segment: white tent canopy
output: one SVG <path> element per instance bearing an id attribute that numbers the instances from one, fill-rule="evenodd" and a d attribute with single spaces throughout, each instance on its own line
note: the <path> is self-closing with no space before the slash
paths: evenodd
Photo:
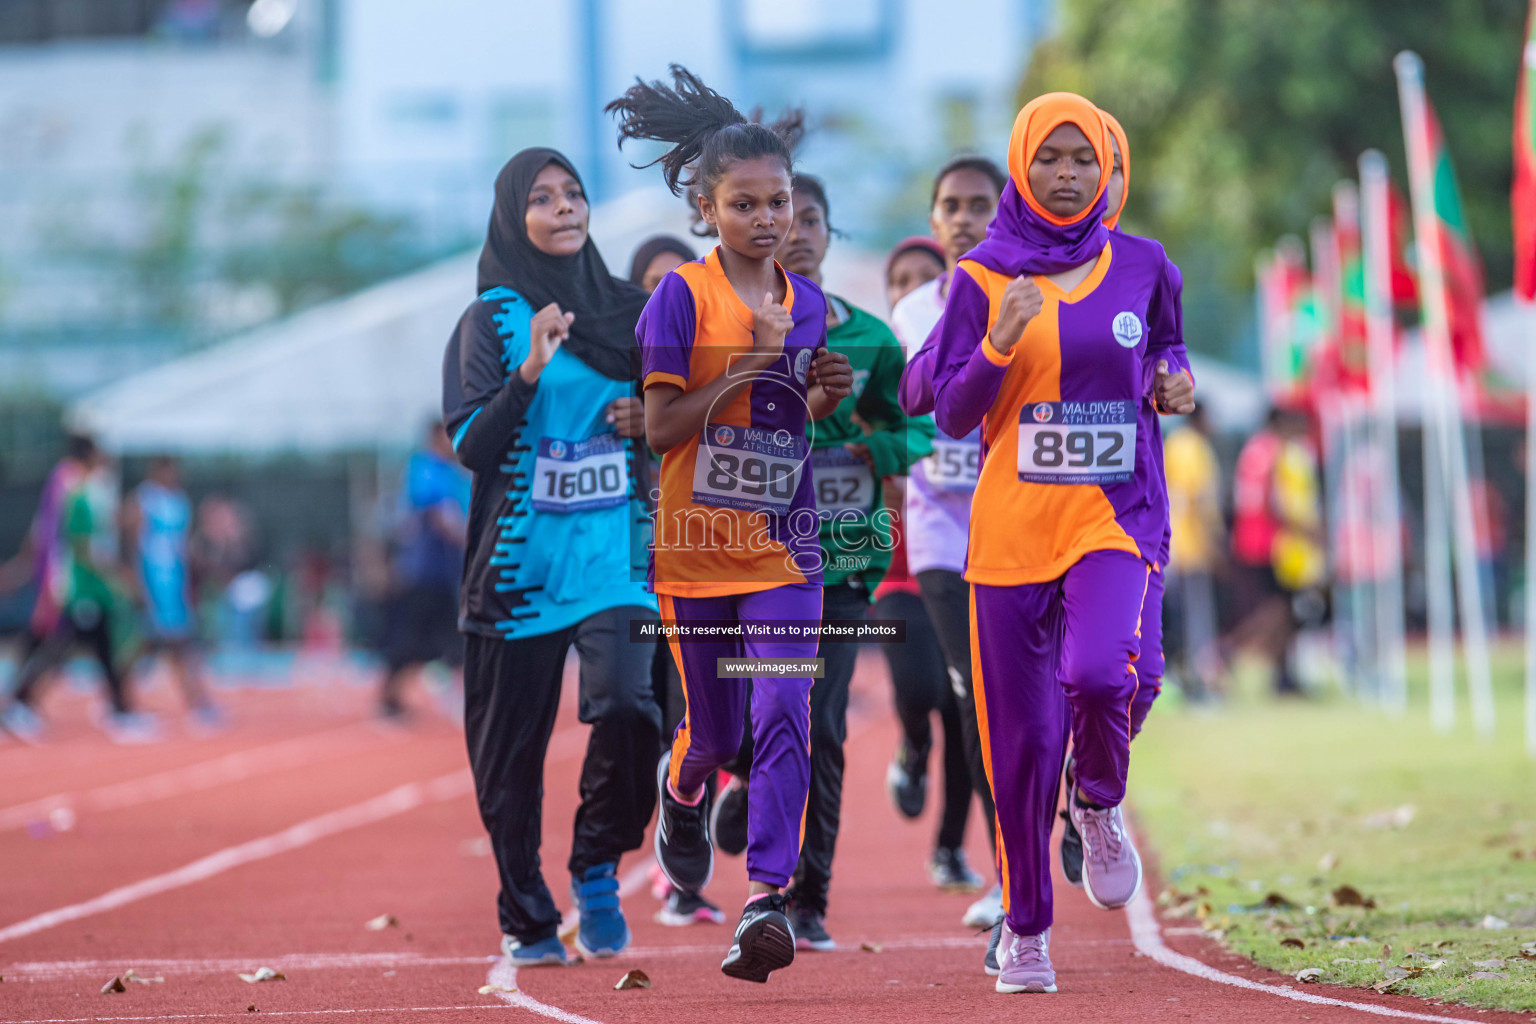
<path id="1" fill-rule="evenodd" d="M 241 335 L 214 347 L 128 377 L 78 400 L 68 412 L 73 427 L 92 432 L 109 451 L 131 454 L 158 453 L 263 455 L 368 450 L 404 450 L 416 443 L 425 424 L 440 415 L 442 356 L 450 332 L 474 294 L 476 254 L 465 254 Z M 685 204 L 662 190 L 633 192 L 593 210 L 593 234 L 614 274 L 624 275 L 637 244 L 657 232 L 689 237 Z M 834 243 L 825 269 L 829 286 L 855 303 L 883 313 L 884 301 L 879 258 L 848 245 Z M 694 248 L 702 253 L 710 243 L 700 238 Z"/>
<path id="2" fill-rule="evenodd" d="M 440 415 L 442 355 L 451 330 L 473 295 L 476 254 L 465 254 L 243 334 L 211 348 L 126 377 L 75 402 L 68 413 L 71 425 L 94 434 L 107 450 L 125 454 L 267 455 L 406 450 L 418 442 L 424 425 Z M 687 237 L 688 217 L 685 205 L 662 190 L 632 193 L 593 210 L 594 236 L 615 274 L 626 274 L 631 253 L 645 237 L 664 232 Z M 824 270 L 828 289 L 865 309 L 885 314 L 881 256 L 842 242 L 833 242 Z M 1262 403 L 1262 391 L 1253 375 L 1197 357 L 1196 370 L 1219 428 L 1243 429 Z M 709 243 L 700 238 L 695 251 L 703 252 Z"/>

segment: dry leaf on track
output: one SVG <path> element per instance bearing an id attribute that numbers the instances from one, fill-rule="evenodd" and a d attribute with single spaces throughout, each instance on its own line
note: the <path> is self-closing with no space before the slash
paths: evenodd
<path id="1" fill-rule="evenodd" d="M 1341 885 L 1332 891 L 1331 897 L 1336 906 L 1358 906 L 1368 909 L 1374 909 L 1376 905 L 1375 900 L 1364 897 L 1355 887 L 1348 885 Z"/>
<path id="2" fill-rule="evenodd" d="M 487 984 L 481 986 L 477 991 L 482 995 L 500 993 L 515 993 L 518 989 L 497 985 Z"/>
<path id="3" fill-rule="evenodd" d="M 269 967 L 261 967 L 252 973 L 241 973 L 237 976 L 248 983 L 256 983 L 270 981 L 286 981 L 286 975 Z"/>
<path id="4" fill-rule="evenodd" d="M 128 991 L 121 977 L 115 976 L 100 989 L 101 994 L 122 993 Z"/>
<path id="5" fill-rule="evenodd" d="M 259 1012 L 258 1007 L 254 1004 L 249 1004 L 246 1012 L 251 1013 Z"/>
<path id="6" fill-rule="evenodd" d="M 864 942 L 860 944 L 860 949 L 865 952 L 878 953 L 883 952 L 883 944 Z"/>
<path id="7" fill-rule="evenodd" d="M 1324 973 L 1322 969 L 1316 967 L 1303 969 L 1297 972 L 1295 976 L 1297 981 L 1305 983 L 1316 983 L 1320 981 Z"/>
<path id="8" fill-rule="evenodd" d="M 137 974 L 134 969 L 129 968 L 122 977 L 125 982 L 131 982 L 144 985 L 159 984 L 164 983 L 164 977 L 159 977 L 147 978 Z"/>
<path id="9" fill-rule="evenodd" d="M 385 913 L 364 923 L 365 929 L 372 931 L 381 931 L 393 927 L 398 927 L 400 922 L 394 915 Z"/>
<path id="10" fill-rule="evenodd" d="M 640 988 L 649 990 L 653 985 L 648 976 L 642 971 L 638 969 L 632 969 L 625 974 L 614 987 L 618 991 Z"/>

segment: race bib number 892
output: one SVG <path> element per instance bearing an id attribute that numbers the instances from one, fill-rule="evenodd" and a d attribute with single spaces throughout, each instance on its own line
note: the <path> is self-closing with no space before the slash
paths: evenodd
<path id="1" fill-rule="evenodd" d="M 1096 485 L 1124 483 L 1132 479 L 1135 463 L 1137 427 L 1135 405 L 1129 401 L 1107 401 L 1099 402 L 1046 402 L 1027 404 L 1020 412 L 1017 467 L 1020 480 L 1029 483 Z"/>

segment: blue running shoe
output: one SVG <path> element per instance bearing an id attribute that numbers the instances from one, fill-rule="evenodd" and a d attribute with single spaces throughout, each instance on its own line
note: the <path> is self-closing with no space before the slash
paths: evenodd
<path id="1" fill-rule="evenodd" d="M 571 896 L 580 918 L 575 944 L 578 951 L 587 958 L 605 958 L 617 955 L 630 945 L 631 935 L 620 906 L 619 883 L 616 877 L 616 864 L 608 863 L 591 867 L 580 877 L 572 877 Z"/>
<path id="2" fill-rule="evenodd" d="M 526 967 L 546 965 L 557 966 L 564 966 L 568 963 L 566 949 L 558 937 L 553 937 L 531 944 L 522 944 L 512 936 L 502 935 L 502 951 L 513 967 Z"/>

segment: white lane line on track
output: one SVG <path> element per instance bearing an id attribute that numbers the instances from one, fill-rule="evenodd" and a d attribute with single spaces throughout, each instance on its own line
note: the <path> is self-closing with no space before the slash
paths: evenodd
<path id="1" fill-rule="evenodd" d="M 315 817 L 274 834 L 222 849 L 180 868 L 116 889 L 92 899 L 41 914 L 0 929 L 1 943 L 141 900 L 147 897 L 193 884 L 238 866 L 305 846 L 325 837 L 385 819 L 426 804 L 445 801 L 473 791 L 473 780 L 468 770 L 461 770 L 425 782 L 409 783 L 370 800 Z M 546 761 L 575 754 L 588 729 L 574 725 L 553 736 Z"/>
<path id="2" fill-rule="evenodd" d="M 462 769 L 429 781 L 408 783 L 370 800 L 314 817 L 276 833 L 219 850 L 179 868 L 123 886 L 86 901 L 51 910 L 0 929 L 0 942 L 10 941 L 208 879 L 236 867 L 304 847 L 329 836 L 375 823 L 428 804 L 446 801 L 474 791 L 469 771 Z"/>
<path id="3" fill-rule="evenodd" d="M 86 791 L 59 793 L 0 809 L 0 832 L 19 829 L 62 808 L 76 812 L 116 810 L 211 788 L 310 763 L 354 750 L 362 741 L 380 738 L 380 734 L 363 723 L 353 724 L 227 754 L 217 758 Z"/>
<path id="4" fill-rule="evenodd" d="M 1151 900 L 1144 887 L 1126 908 L 1126 915 L 1135 947 L 1139 952 L 1166 967 L 1208 981 L 1310 1004 L 1344 1008 L 1396 1019 L 1433 1022 L 1437 1024 L 1467 1024 L 1469 1018 L 1457 1018 L 1402 1010 L 1377 1004 L 1355 1002 L 1258 982 L 1221 971 L 1194 958 L 1171 950 L 1164 942 Z"/>
<path id="5" fill-rule="evenodd" d="M 490 966 L 500 959 L 494 956 L 425 956 L 407 953 L 321 953 L 233 958 L 185 959 L 122 958 L 9 963 L 1 971 L 7 984 L 61 981 L 79 977 L 107 976 L 131 966 L 140 975 L 186 976 L 236 973 L 261 963 L 286 972 L 337 970 L 365 970 L 479 966 Z M 981 948 L 977 937 L 915 935 L 867 940 L 890 952 Z M 710 944 L 645 947 L 631 947 L 614 963 L 718 954 L 724 947 L 723 941 Z M 828 953 L 849 954 L 863 952 L 858 944 L 844 943 Z"/>
<path id="6" fill-rule="evenodd" d="M 516 1008 L 511 1006 L 504 1007 L 496 1004 L 477 1004 L 422 1007 L 396 1007 L 276 1011 L 260 1011 L 260 1017 L 296 1017 L 330 1015 L 357 1015 L 499 1010 Z M 240 1012 L 130 1016 L 100 1016 L 68 1018 L 19 1019 L 10 1021 L 9 1024 L 93 1024 L 101 1022 L 160 1021 L 227 1018 L 232 1017 L 249 1019 L 249 1011 Z"/>
<path id="7" fill-rule="evenodd" d="M 486 984 L 510 991 L 498 991 L 493 993 L 509 1006 L 521 1008 L 546 1017 L 571 1024 L 597 1024 L 601 1023 L 535 1000 L 520 989 L 517 984 L 518 970 L 503 956 L 495 962 L 488 972 Z M 654 858 L 648 857 L 627 870 L 620 880 L 619 894 L 621 899 L 646 885 Z M 580 919 L 574 909 L 562 919 L 561 930 L 569 928 Z"/>

